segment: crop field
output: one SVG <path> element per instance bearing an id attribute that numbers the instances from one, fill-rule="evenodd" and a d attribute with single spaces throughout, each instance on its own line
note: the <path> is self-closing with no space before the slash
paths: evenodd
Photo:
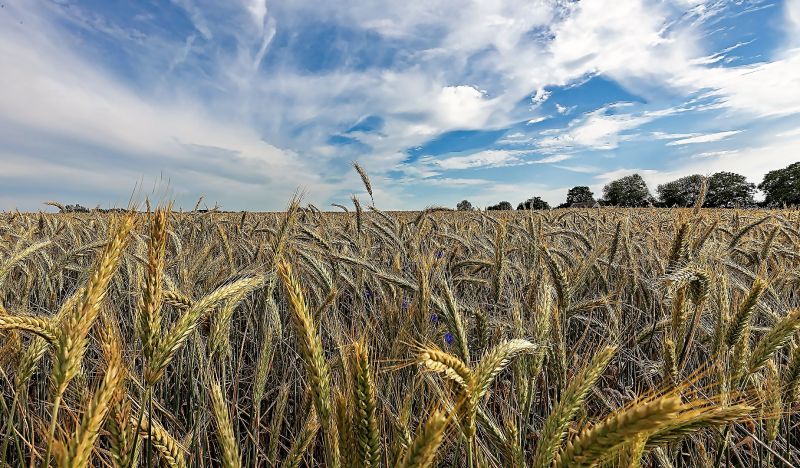
<path id="1" fill-rule="evenodd" d="M 36 214 L 0 214 L 0 461 L 10 466 L 320 466 L 365 467 L 782 466 L 800 466 L 800 268 L 800 212 L 787 210 L 645 209 L 602 208 L 504 212 L 459 212 L 434 209 L 413 213 L 386 213 L 357 200 L 348 212 L 327 213 L 293 200 L 283 213 L 182 212 L 162 206 L 137 212 Z"/>

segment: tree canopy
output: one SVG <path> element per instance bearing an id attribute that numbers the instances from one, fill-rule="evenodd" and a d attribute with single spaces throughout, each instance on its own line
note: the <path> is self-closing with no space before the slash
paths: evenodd
<path id="1" fill-rule="evenodd" d="M 517 206 L 517 210 L 537 210 L 550 209 L 550 205 L 540 197 L 536 196 L 529 199 L 521 203 Z"/>
<path id="2" fill-rule="evenodd" d="M 638 174 L 633 174 L 613 181 L 604 186 L 603 193 L 604 203 L 610 205 L 629 207 L 644 207 L 650 204 L 652 197 L 643 178 Z"/>
<path id="3" fill-rule="evenodd" d="M 676 180 L 662 184 L 657 186 L 656 191 L 660 200 L 665 206 L 670 207 L 674 206 L 683 207 L 693 205 L 700 193 L 704 177 L 698 174 L 682 177 Z"/>
<path id="4" fill-rule="evenodd" d="M 488 207 L 487 210 L 512 210 L 513 208 L 510 202 L 506 201 L 502 201 L 495 205 L 493 205 Z"/>
<path id="5" fill-rule="evenodd" d="M 800 162 L 789 165 L 786 168 L 770 171 L 765 175 L 763 180 L 757 187 L 765 193 L 765 204 L 769 206 L 794 205 L 800 205 Z"/>
<path id="6" fill-rule="evenodd" d="M 576 186 L 568 190 L 567 196 L 566 205 L 571 206 L 577 203 L 595 203 L 595 200 L 593 196 L 593 192 L 589 188 L 588 186 Z"/>
<path id="7" fill-rule="evenodd" d="M 706 178 L 699 174 L 688 175 L 656 186 L 657 201 L 650 193 L 646 183 L 640 174 L 633 174 L 611 181 L 603 187 L 603 198 L 596 201 L 589 186 L 574 186 L 568 190 L 565 203 L 560 204 L 556 208 L 581 207 L 590 206 L 598 202 L 602 205 L 629 207 L 663 206 L 670 207 L 689 207 L 694 205 L 700 195 L 704 182 L 707 188 L 702 206 L 712 208 L 752 207 L 757 205 L 754 196 L 758 188 L 765 193 L 764 206 L 775 207 L 786 205 L 800 205 L 800 161 L 784 168 L 768 172 L 758 186 L 748 181 L 746 177 L 740 174 L 724 171 L 717 172 Z M 534 210 L 551 209 L 549 203 L 537 195 L 517 204 L 517 210 Z M 507 201 L 502 201 L 486 208 L 488 210 L 513 210 L 512 204 Z M 466 211 L 477 209 L 467 200 L 463 200 L 457 204 L 457 210 Z"/>
<path id="8" fill-rule="evenodd" d="M 465 199 L 458 203 L 456 207 L 458 211 L 470 211 L 474 210 L 474 209 L 473 205 L 469 201 Z"/>
<path id="9" fill-rule="evenodd" d="M 744 176 L 736 173 L 722 171 L 716 173 L 709 177 L 708 182 L 708 189 L 703 206 L 710 207 L 744 207 L 756 205 L 753 196 L 756 188 L 754 184 L 748 182 Z"/>

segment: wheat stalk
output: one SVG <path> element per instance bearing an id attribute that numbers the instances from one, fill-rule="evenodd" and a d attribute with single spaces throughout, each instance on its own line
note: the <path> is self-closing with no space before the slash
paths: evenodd
<path id="1" fill-rule="evenodd" d="M 544 424 L 535 452 L 533 464 L 534 468 L 543 468 L 549 466 L 554 460 L 563 440 L 567 434 L 567 427 L 583 404 L 588 392 L 602 374 L 617 349 L 613 347 L 606 347 L 596 355 L 588 365 L 577 374 L 573 378 L 563 393 L 557 405 L 551 412 Z"/>
<path id="2" fill-rule="evenodd" d="M 332 416 L 330 372 L 317 329 L 312 317 L 306 305 L 304 294 L 290 264 L 284 260 L 279 260 L 277 265 L 279 275 L 284 283 L 289 300 L 292 320 L 303 360 L 305 369 L 310 381 L 315 407 L 320 419 L 325 437 L 326 463 L 331 467 L 339 465 L 338 441 Z"/>

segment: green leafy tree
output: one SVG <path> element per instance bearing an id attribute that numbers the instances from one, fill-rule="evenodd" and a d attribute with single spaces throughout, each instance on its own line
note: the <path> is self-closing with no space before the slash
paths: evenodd
<path id="1" fill-rule="evenodd" d="M 651 203 L 652 199 L 646 184 L 642 177 L 638 174 L 634 174 L 612 181 L 603 188 L 604 204 L 627 207 L 642 207 L 647 206 Z"/>
<path id="2" fill-rule="evenodd" d="M 571 206 L 575 204 L 595 203 L 595 200 L 593 196 L 593 192 L 589 188 L 588 186 L 576 186 L 568 190 L 566 205 Z"/>
<path id="3" fill-rule="evenodd" d="M 456 207 L 458 211 L 470 211 L 474 210 L 474 208 L 472 204 L 467 200 L 462 200 L 462 201 L 458 203 Z"/>
<path id="4" fill-rule="evenodd" d="M 676 206 L 681 207 L 685 207 L 694 204 L 700 193 L 704 177 L 698 174 L 682 177 L 678 179 L 664 184 L 658 185 L 656 191 L 661 202 L 668 207 Z"/>
<path id="5" fill-rule="evenodd" d="M 550 205 L 539 197 L 538 196 L 529 199 L 524 202 L 522 202 L 518 205 L 517 210 L 539 210 L 550 209 Z"/>
<path id="6" fill-rule="evenodd" d="M 507 201 L 501 201 L 500 203 L 488 207 L 487 210 L 511 210 L 513 209 L 511 204 Z"/>
<path id="7" fill-rule="evenodd" d="M 708 182 L 708 190 L 705 199 L 704 206 L 709 207 L 742 207 L 751 206 L 755 204 L 753 197 L 756 188 L 754 184 L 748 182 L 744 176 L 735 173 L 722 171 L 716 173 L 709 177 Z"/>
<path id="8" fill-rule="evenodd" d="M 765 175 L 763 180 L 757 187 L 766 194 L 764 203 L 769 206 L 794 205 L 800 205 L 800 161 L 790 165 L 785 168 L 771 171 Z"/>

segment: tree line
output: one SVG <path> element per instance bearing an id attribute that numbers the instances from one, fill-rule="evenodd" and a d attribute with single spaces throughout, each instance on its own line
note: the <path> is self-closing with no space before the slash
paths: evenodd
<path id="1" fill-rule="evenodd" d="M 745 176 L 733 172 L 721 171 L 707 177 L 697 174 L 687 176 L 656 186 L 656 197 L 651 194 L 643 178 L 637 173 L 614 180 L 604 186 L 601 199 L 595 199 L 594 194 L 588 186 L 577 186 L 569 189 L 566 201 L 555 208 L 606 206 L 633 207 L 683 207 L 692 206 L 704 190 L 703 207 L 716 208 L 780 207 L 800 205 L 800 161 L 786 167 L 768 172 L 759 185 L 748 182 Z M 550 205 L 539 196 L 535 196 L 517 204 L 517 210 L 534 210 L 551 209 Z M 506 200 L 485 208 L 489 210 L 513 210 L 512 204 Z M 457 204 L 457 210 L 466 211 L 475 209 L 468 200 L 463 200 Z M 757 189 L 763 192 L 766 198 L 761 202 L 756 202 L 754 198 Z"/>

